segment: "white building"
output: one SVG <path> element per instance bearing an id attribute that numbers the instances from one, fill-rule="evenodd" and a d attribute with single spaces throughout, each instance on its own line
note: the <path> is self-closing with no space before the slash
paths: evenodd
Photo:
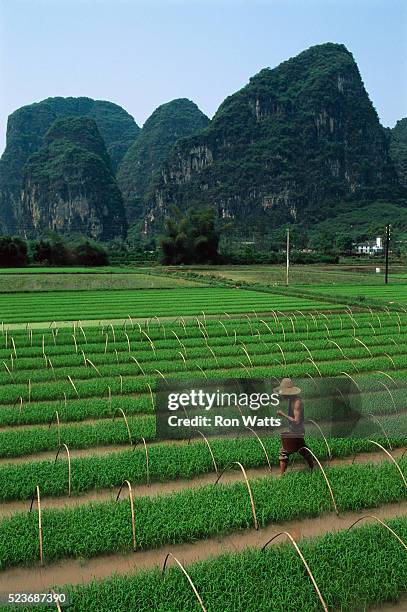
<path id="1" fill-rule="evenodd" d="M 383 252 L 384 247 L 383 246 L 383 242 L 382 237 L 378 236 L 375 240 L 366 241 L 365 243 L 355 244 L 353 246 L 353 250 L 358 254 L 377 254 Z"/>

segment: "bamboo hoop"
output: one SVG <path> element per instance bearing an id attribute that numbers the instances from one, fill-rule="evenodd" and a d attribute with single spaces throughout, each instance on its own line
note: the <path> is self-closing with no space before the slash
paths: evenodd
<path id="1" fill-rule="evenodd" d="M 248 478 L 245 470 L 242 464 L 237 461 L 233 461 L 226 466 L 218 476 L 214 484 L 216 485 L 220 479 L 227 469 L 233 465 L 238 465 L 242 472 L 246 483 L 249 494 L 252 511 L 254 522 L 254 526 L 257 531 L 259 529 L 257 518 L 252 492 Z"/>
<path id="2" fill-rule="evenodd" d="M 68 374 L 68 379 L 72 386 L 78 398 L 80 397 L 77 389 L 71 377 Z"/>
<path id="3" fill-rule="evenodd" d="M 398 385 L 396 381 L 392 376 L 385 372 L 381 371 L 377 371 L 377 373 L 379 373 L 385 376 L 391 380 L 392 381 L 396 388 L 398 388 Z"/>
<path id="4" fill-rule="evenodd" d="M 256 431 L 251 428 L 247 426 L 245 427 L 254 434 L 262 448 L 266 457 L 267 462 L 269 469 L 270 473 L 272 470 L 272 468 L 267 451 L 261 439 L 258 435 Z"/>
<path id="5" fill-rule="evenodd" d="M 60 421 L 58 411 L 54 411 L 49 424 L 49 429 L 50 429 L 53 422 L 53 418 L 55 414 L 56 418 L 58 434 L 58 446 L 61 446 L 61 438 L 60 425 Z"/>
<path id="6" fill-rule="evenodd" d="M 162 571 L 162 576 L 163 576 L 167 565 L 168 557 L 172 557 L 178 565 L 186 577 L 199 603 L 203 611 L 203 612 L 207 612 L 202 600 L 188 573 L 184 567 L 178 559 L 170 552 L 166 555 Z"/>
<path id="7" fill-rule="evenodd" d="M 322 374 L 319 368 L 315 362 L 314 360 L 309 357 L 307 357 L 306 360 L 310 361 L 317 371 L 320 377 L 322 378 Z"/>
<path id="8" fill-rule="evenodd" d="M 319 460 L 313 452 L 307 447 L 301 447 L 299 450 L 305 449 L 306 450 L 311 453 L 311 454 L 314 458 L 318 464 L 322 472 L 330 493 L 331 497 L 335 510 L 337 516 L 339 516 L 339 512 L 333 492 L 331 485 L 323 467 Z"/>
<path id="9" fill-rule="evenodd" d="M 349 378 L 355 385 L 359 392 L 361 392 L 360 386 L 358 384 L 352 376 L 351 376 L 347 373 L 343 371 L 339 373 L 342 374 L 343 374 Z"/>
<path id="10" fill-rule="evenodd" d="M 130 354 L 131 350 L 131 346 L 129 337 L 127 333 L 125 332 L 124 334 L 126 338 L 128 346 L 128 351 Z"/>
<path id="11" fill-rule="evenodd" d="M 263 552 L 269 544 L 274 540 L 280 536 L 283 535 L 287 536 L 297 552 L 305 567 L 314 587 L 317 594 L 325 612 L 329 612 L 327 605 L 323 597 L 315 579 L 307 562 L 296 542 L 293 537 L 290 533 L 286 531 L 282 531 L 277 534 L 270 539 L 265 543 L 261 549 Z"/>
<path id="12" fill-rule="evenodd" d="M 142 374 L 145 375 L 145 371 L 144 370 L 138 361 L 134 356 L 131 356 L 131 360 L 132 358 L 136 364 L 139 368 Z"/>
<path id="13" fill-rule="evenodd" d="M 54 597 L 54 601 L 57 608 L 58 612 L 62 612 L 62 610 L 59 601 L 58 596 L 53 589 L 51 589 L 51 593 Z"/>
<path id="14" fill-rule="evenodd" d="M 377 446 L 386 453 L 391 460 L 394 464 L 399 472 L 406 488 L 407 488 L 407 482 L 405 477 L 400 467 L 390 452 L 385 449 L 382 445 L 377 442 L 373 440 L 369 440 L 369 441 Z"/>
<path id="15" fill-rule="evenodd" d="M 129 493 L 130 504 L 131 514 L 132 534 L 133 544 L 133 551 L 136 551 L 136 537 L 135 526 L 134 505 L 131 485 L 128 480 L 124 480 L 120 488 L 116 498 L 116 503 L 119 499 L 120 495 L 123 488 L 124 484 L 127 484 L 128 489 Z"/>
<path id="16" fill-rule="evenodd" d="M 85 358 L 87 363 L 89 363 L 95 370 L 98 374 L 98 375 L 102 377 L 102 375 L 98 368 L 95 365 L 90 359 L 86 358 Z"/>
<path id="17" fill-rule="evenodd" d="M 367 518 L 371 518 L 377 521 L 383 526 L 391 533 L 393 534 L 406 550 L 407 550 L 407 546 L 406 544 L 396 532 L 392 529 L 378 517 L 374 515 L 364 515 L 358 519 L 349 527 L 347 531 L 349 531 L 358 523 L 363 520 Z"/>
<path id="18" fill-rule="evenodd" d="M 115 418 L 118 412 L 121 412 L 125 422 L 128 434 L 130 445 L 133 446 L 133 443 L 129 426 L 127 418 L 122 408 L 117 408 L 116 411 L 113 416 L 113 421 L 115 421 Z"/>
<path id="19" fill-rule="evenodd" d="M 42 517 L 41 510 L 40 489 L 38 484 L 35 489 L 31 500 L 30 511 L 31 513 L 35 497 L 36 495 L 37 499 L 38 515 L 39 537 L 40 564 L 43 565 L 43 552 L 42 529 Z"/>
<path id="20" fill-rule="evenodd" d="M 307 420 L 315 426 L 316 426 L 323 438 L 328 451 L 329 462 L 330 461 L 332 460 L 332 453 L 329 444 L 325 435 L 324 434 L 322 429 L 317 422 L 311 419 L 309 419 Z"/>
<path id="21" fill-rule="evenodd" d="M 368 346 L 363 342 L 359 339 L 355 337 L 354 336 L 354 340 L 362 345 L 368 352 L 371 358 L 372 357 L 373 357 L 372 353 Z"/>
<path id="22" fill-rule="evenodd" d="M 146 459 L 146 482 L 147 486 L 150 486 L 149 462 L 149 458 L 148 449 L 146 441 L 144 437 L 141 437 L 142 443 L 143 441 L 145 451 Z M 137 446 L 140 442 L 141 441 L 137 441 L 134 445 L 133 448 L 133 452 Z"/>
<path id="23" fill-rule="evenodd" d="M 218 467 L 212 450 L 208 440 L 206 436 L 200 430 L 196 430 L 203 438 L 207 446 L 211 456 L 213 465 L 215 470 L 216 474 L 219 475 Z M 189 438 L 188 444 L 190 443 L 190 439 L 192 438 Z"/>
<path id="24" fill-rule="evenodd" d="M 155 409 L 155 405 L 153 392 L 151 387 L 149 383 L 147 383 L 148 389 L 149 389 L 150 397 L 152 404 L 153 412 Z"/>
<path id="25" fill-rule="evenodd" d="M 71 495 L 71 462 L 70 453 L 67 445 L 64 443 L 59 447 L 55 458 L 54 465 L 55 465 L 61 450 L 63 446 L 64 447 L 66 451 L 68 460 L 68 497 L 72 496 Z"/>
<path id="26" fill-rule="evenodd" d="M 378 425 L 386 439 L 390 450 L 393 450 L 391 443 L 387 434 L 383 426 L 377 417 L 374 415 L 370 413 L 367 413 L 367 417 L 368 416 Z"/>
<path id="27" fill-rule="evenodd" d="M 382 385 L 390 396 L 392 401 L 395 412 L 398 414 L 398 412 L 396 404 L 392 393 L 391 392 L 391 391 L 387 385 L 381 381 L 378 381 L 378 383 Z"/>

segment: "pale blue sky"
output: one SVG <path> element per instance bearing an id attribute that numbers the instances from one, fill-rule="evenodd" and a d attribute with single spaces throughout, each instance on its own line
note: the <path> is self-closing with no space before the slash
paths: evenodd
<path id="1" fill-rule="evenodd" d="M 312 45 L 328 41 L 344 43 L 354 54 L 367 89 L 384 125 L 393 126 L 397 119 L 407 115 L 407 13 L 405 0 L 16 0 L 0 0 L 0 152 L 4 147 L 7 116 L 18 107 L 51 96 L 84 96 L 116 102 L 130 112 L 140 126 L 158 105 L 177 97 L 189 97 L 207 114 L 212 116 L 223 99 L 247 83 L 250 76 L 267 66 L 272 67 Z"/>

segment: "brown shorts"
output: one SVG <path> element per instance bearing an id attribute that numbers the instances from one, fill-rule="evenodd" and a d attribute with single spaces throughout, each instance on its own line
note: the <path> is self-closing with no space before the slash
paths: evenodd
<path id="1" fill-rule="evenodd" d="M 300 454 L 305 458 L 311 455 L 305 442 L 304 438 L 291 438 L 288 445 L 285 442 L 283 438 L 283 445 L 280 450 L 279 457 L 279 461 L 288 461 L 289 457 L 293 454 L 298 452 Z"/>

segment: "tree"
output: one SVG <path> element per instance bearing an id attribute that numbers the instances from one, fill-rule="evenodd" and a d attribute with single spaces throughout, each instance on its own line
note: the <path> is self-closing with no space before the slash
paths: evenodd
<path id="1" fill-rule="evenodd" d="M 86 240 L 73 247 L 73 257 L 76 264 L 87 266 L 101 266 L 109 264 L 109 260 L 106 252 L 103 247 L 88 240 Z"/>
<path id="2" fill-rule="evenodd" d="M 52 237 L 44 239 L 34 243 L 32 247 L 32 256 L 34 262 L 52 266 L 65 265 L 70 264 L 70 254 L 68 249 L 61 237 L 57 236 L 52 236 Z"/>
<path id="3" fill-rule="evenodd" d="M 218 250 L 220 233 L 215 224 L 215 213 L 213 207 L 208 207 L 203 209 L 191 208 L 183 215 L 177 207 L 173 207 L 174 217 L 166 219 L 164 234 L 160 236 L 159 241 L 162 253 L 162 262 L 166 264 L 191 264 L 216 263 L 219 258 Z"/>
<path id="4" fill-rule="evenodd" d="M 25 241 L 16 237 L 5 236 L 0 238 L 0 267 L 21 267 L 28 264 L 27 245 Z"/>

